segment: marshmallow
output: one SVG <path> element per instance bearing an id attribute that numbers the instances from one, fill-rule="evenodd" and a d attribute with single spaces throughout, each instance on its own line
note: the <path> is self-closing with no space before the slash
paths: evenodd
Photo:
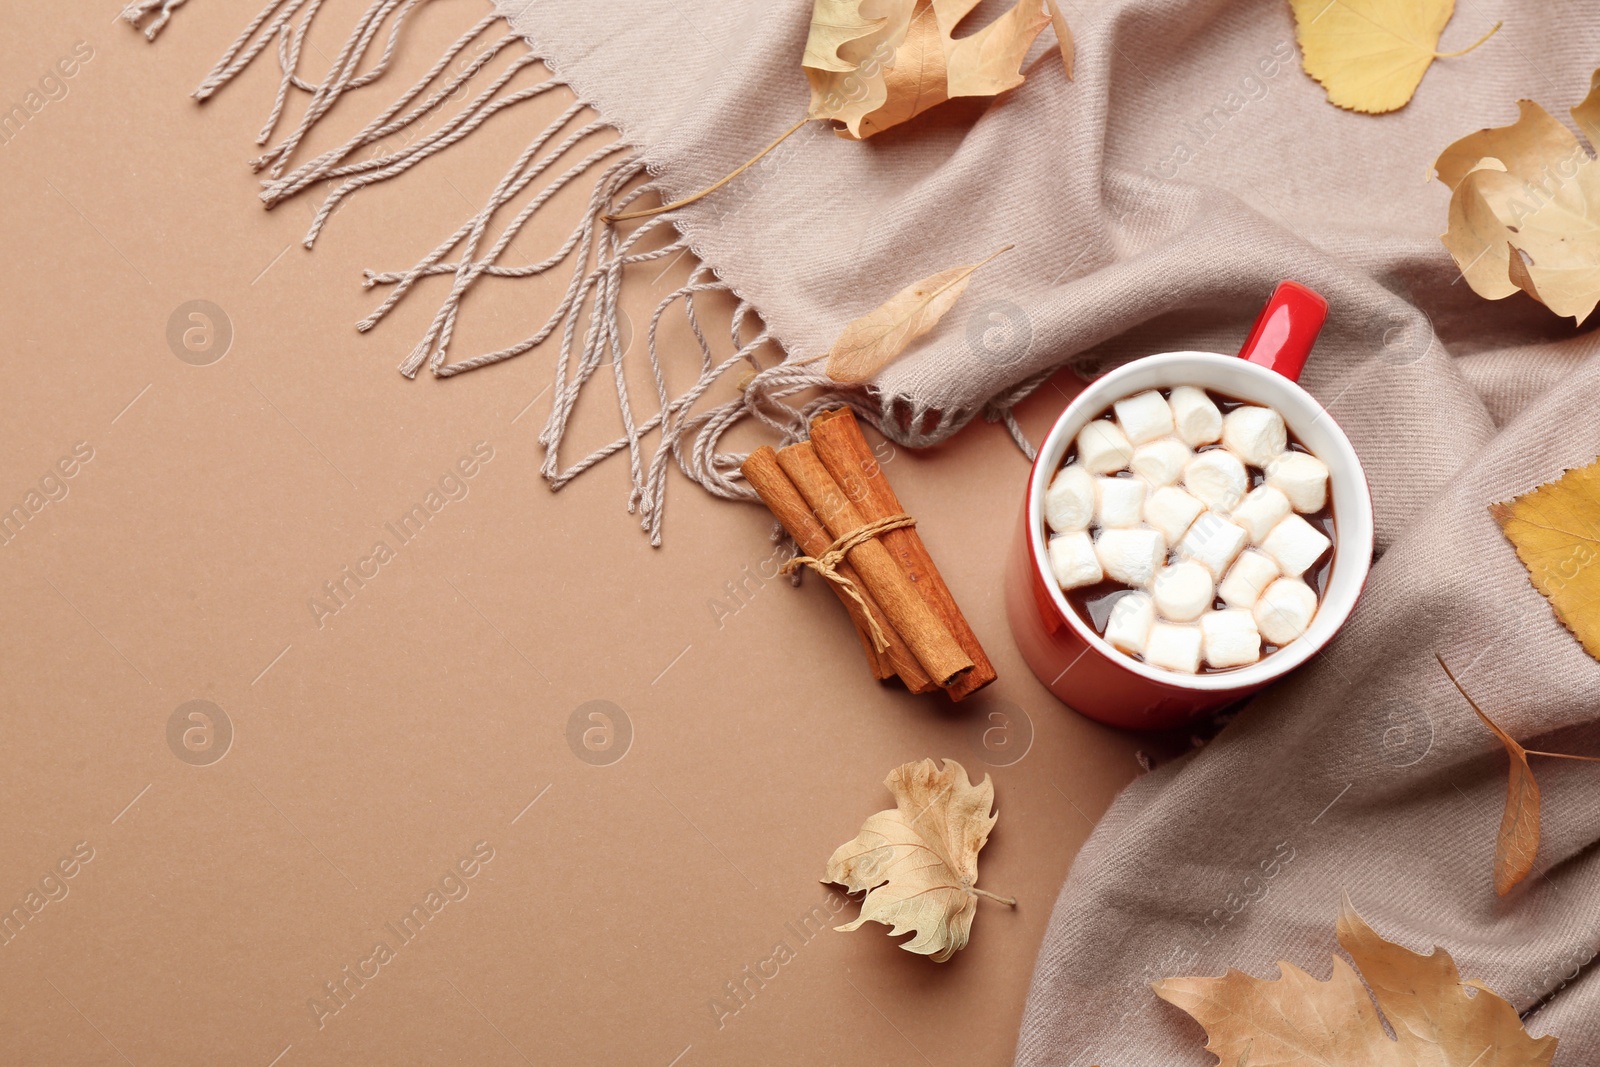
<path id="1" fill-rule="evenodd" d="M 1277 524 L 1263 541 L 1260 547 L 1271 556 L 1285 575 L 1299 577 L 1324 554 L 1331 544 L 1330 539 L 1298 515 L 1289 515 Z"/>
<path id="2" fill-rule="evenodd" d="M 1267 587 L 1252 609 L 1253 617 L 1261 635 L 1265 640 L 1281 647 L 1292 641 L 1306 631 L 1317 608 L 1317 595 L 1308 585 L 1296 578 L 1280 578 Z"/>
<path id="3" fill-rule="evenodd" d="M 1166 561 L 1167 547 L 1160 531 L 1147 527 L 1102 529 L 1095 543 L 1099 568 L 1103 570 L 1105 576 L 1129 586 L 1140 587 L 1148 585 L 1154 577 L 1156 569 Z"/>
<path id="4" fill-rule="evenodd" d="M 1174 486 L 1165 486 L 1156 489 L 1146 497 L 1143 509 L 1144 521 L 1159 530 L 1169 543 L 1177 542 L 1194 521 L 1205 509 L 1204 504 L 1186 491 Z"/>
<path id="5" fill-rule="evenodd" d="M 1296 512 L 1313 513 L 1321 510 L 1326 502 L 1328 474 L 1328 467 L 1315 457 L 1305 452 L 1286 451 L 1271 462 L 1266 469 L 1266 485 L 1279 489 L 1289 500 Z"/>
<path id="6" fill-rule="evenodd" d="M 1192 457 L 1191 449 L 1175 438 L 1167 437 L 1136 447 L 1130 464 L 1133 471 L 1153 486 L 1173 485 L 1182 477 L 1185 466 Z"/>
<path id="7" fill-rule="evenodd" d="M 1133 448 L 1123 431 L 1111 420 L 1098 419 L 1086 425 L 1080 432 L 1077 439 L 1078 459 L 1085 469 L 1094 474 L 1109 474 L 1126 468 L 1131 461 Z"/>
<path id="8" fill-rule="evenodd" d="M 1049 539 L 1047 551 L 1052 572 L 1061 588 L 1067 590 L 1097 583 L 1103 580 L 1103 572 L 1096 553 L 1094 544 L 1086 530 L 1077 532 L 1054 534 Z"/>
<path id="9" fill-rule="evenodd" d="M 1130 654 L 1140 654 L 1144 652 L 1148 636 L 1154 620 L 1154 608 L 1150 595 L 1135 591 L 1122 596 L 1114 603 L 1107 622 L 1104 637 L 1113 647 Z"/>
<path id="10" fill-rule="evenodd" d="M 1061 470 L 1052 481 L 1046 493 L 1044 507 L 1047 523 L 1053 531 L 1068 532 L 1086 529 L 1093 517 L 1095 498 L 1093 477 L 1079 464 L 1072 464 Z"/>
<path id="11" fill-rule="evenodd" d="M 1272 558 L 1264 553 L 1255 549 L 1246 549 L 1239 557 L 1218 587 L 1218 596 L 1232 608 L 1252 608 L 1260 597 L 1263 590 L 1280 575 L 1280 570 Z"/>
<path id="12" fill-rule="evenodd" d="M 1287 445 L 1287 431 L 1281 415 L 1271 408 L 1255 406 L 1241 406 L 1228 413 L 1224 418 L 1222 439 L 1225 447 L 1253 467 L 1265 468 L 1284 451 Z"/>
<path id="13" fill-rule="evenodd" d="M 1251 491 L 1230 514 L 1231 520 L 1245 528 L 1252 544 L 1259 545 L 1276 525 L 1292 511 L 1291 502 L 1281 490 L 1269 485 L 1262 485 Z"/>
<path id="14" fill-rule="evenodd" d="M 1200 627 L 1192 625 L 1177 625 L 1157 622 L 1152 625 L 1143 655 L 1146 662 L 1172 670 L 1193 673 L 1198 671 L 1202 639 Z"/>
<path id="15" fill-rule="evenodd" d="M 1214 598 L 1214 582 L 1210 571 L 1202 565 L 1191 561 L 1184 561 L 1162 568 L 1155 577 L 1152 587 L 1155 609 L 1163 619 L 1175 622 L 1191 622 L 1199 618 L 1212 606 Z"/>
<path id="16" fill-rule="evenodd" d="M 1241 503 L 1249 487 L 1249 480 L 1244 466 L 1238 457 L 1223 449 L 1212 449 L 1198 454 L 1186 465 L 1184 473 L 1184 487 L 1213 510 L 1226 514 Z"/>
<path id="17" fill-rule="evenodd" d="M 1141 478 L 1098 477 L 1093 480 L 1096 505 L 1094 522 L 1102 528 L 1125 528 L 1139 525 L 1147 487 Z"/>
<path id="18" fill-rule="evenodd" d="M 1172 433 L 1174 429 L 1173 416 L 1167 401 L 1158 391 L 1151 390 L 1118 401 L 1113 404 L 1117 420 L 1128 439 L 1135 445 L 1147 443 Z"/>
<path id="19" fill-rule="evenodd" d="M 1248 536 L 1244 528 L 1213 512 L 1207 512 L 1196 519 L 1176 546 L 1177 555 L 1181 558 L 1195 561 L 1205 566 L 1215 579 L 1220 579 L 1244 546 Z"/>
<path id="20" fill-rule="evenodd" d="M 1260 657 L 1260 634 L 1250 611 L 1236 608 L 1210 612 L 1200 619 L 1203 656 L 1207 665 L 1213 668 L 1228 668 L 1242 666 L 1258 661 Z"/>
<path id="21" fill-rule="evenodd" d="M 1220 411 L 1203 390 L 1192 386 L 1178 386 L 1171 391 L 1169 403 L 1179 438 L 1192 448 L 1218 441 L 1222 437 L 1223 421 Z"/>

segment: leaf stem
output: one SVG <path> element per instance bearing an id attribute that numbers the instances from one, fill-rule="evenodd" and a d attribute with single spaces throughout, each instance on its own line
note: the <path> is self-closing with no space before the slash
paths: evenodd
<path id="1" fill-rule="evenodd" d="M 1462 686 L 1446 664 L 1441 655 L 1435 651 L 1435 657 L 1442 669 L 1454 686 L 1477 714 L 1487 722 L 1488 718 Z"/>
<path id="2" fill-rule="evenodd" d="M 976 886 L 968 887 L 968 892 L 977 895 L 989 898 L 1012 907 L 1017 906 L 1017 899 L 1013 897 L 1007 897 L 998 895 Z"/>
<path id="3" fill-rule="evenodd" d="M 1434 58 L 1449 58 L 1461 56 L 1472 51 L 1484 43 L 1502 27 L 1503 22 L 1497 21 L 1493 27 L 1479 39 L 1471 45 L 1458 51 L 1444 53 L 1434 52 Z"/>
<path id="4" fill-rule="evenodd" d="M 1435 657 L 1446 674 L 1461 694 L 1485 722 L 1490 721 L 1467 693 L 1445 663 L 1440 655 L 1436 652 Z M 1591 756 L 1523 749 L 1523 755 L 1535 755 L 1592 762 L 1600 762 L 1600 756 Z"/>
<path id="5" fill-rule="evenodd" d="M 717 182 L 706 188 L 685 198 L 652 208 L 615 215 L 608 214 L 601 217 L 605 223 L 610 223 L 646 217 L 670 211 L 694 202 L 722 187 L 761 159 L 813 118 L 808 116 L 797 122 L 754 156 Z"/>

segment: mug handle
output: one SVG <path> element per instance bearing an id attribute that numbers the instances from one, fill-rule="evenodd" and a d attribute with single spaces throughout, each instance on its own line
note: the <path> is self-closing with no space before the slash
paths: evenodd
<path id="1" fill-rule="evenodd" d="M 1239 353 L 1240 358 L 1275 371 L 1293 381 L 1297 380 L 1326 319 L 1328 307 L 1326 300 L 1318 293 L 1294 281 L 1286 280 L 1280 282 L 1257 318 Z"/>

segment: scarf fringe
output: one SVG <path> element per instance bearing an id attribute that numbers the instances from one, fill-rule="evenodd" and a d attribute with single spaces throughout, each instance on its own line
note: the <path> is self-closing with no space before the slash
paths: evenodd
<path id="1" fill-rule="evenodd" d="M 653 413 L 639 420 L 627 380 L 618 304 L 628 268 L 694 250 L 680 232 L 665 246 L 642 250 L 640 242 L 674 220 L 670 214 L 655 216 L 624 235 L 602 220 L 657 190 L 638 151 L 618 138 L 571 162 L 566 159 L 581 142 L 612 127 L 596 118 L 560 136 L 588 107 L 579 100 L 532 138 L 476 213 L 407 270 L 365 272 L 364 287 L 388 289 L 378 306 L 355 327 L 369 332 L 425 279 L 449 275 L 453 283 L 421 340 L 398 365 L 410 379 L 424 366 L 443 379 L 520 356 L 560 333 L 550 413 L 538 439 L 546 451 L 540 472 L 554 491 L 610 456 L 627 451 L 632 485 L 627 510 L 638 515 L 652 545 L 660 545 L 669 464 L 719 498 L 756 499 L 738 470 L 746 455 L 718 450 L 724 433 L 750 417 L 777 431 L 784 444 L 805 438 L 814 413 L 843 402 L 897 443 L 919 448 L 947 437 L 979 412 L 932 410 L 906 397 L 881 397 L 861 386 L 840 386 L 815 369 L 784 364 L 763 367 L 758 356 L 773 341 L 765 327 L 746 328 L 760 316 L 747 300 L 736 300 L 728 344 L 712 342 L 702 324 L 696 299 L 733 290 L 701 263 L 685 283 L 660 301 L 650 319 L 645 348 L 654 386 Z M 375 0 L 360 14 L 322 81 L 310 81 L 299 71 L 308 31 L 325 0 L 269 0 L 200 83 L 193 96 L 203 103 L 274 45 L 281 75 L 274 101 L 255 142 L 268 147 L 282 120 L 292 91 L 309 97 L 299 123 L 250 163 L 263 177 L 260 198 L 268 210 L 324 181 L 337 182 L 314 215 L 302 243 L 310 249 L 338 208 L 363 188 L 399 176 L 467 137 L 497 114 L 566 84 L 556 77 L 501 95 L 516 74 L 542 61 L 531 49 L 515 56 L 474 97 L 435 129 L 391 152 L 370 155 L 376 145 L 411 130 L 465 90 L 493 61 L 526 44 L 521 34 L 504 30 L 446 78 L 468 49 L 503 22 L 497 13 L 482 18 L 449 46 L 429 69 L 344 143 L 290 168 L 304 140 L 336 104 L 387 74 L 409 15 L 429 0 Z M 564 267 L 570 272 L 564 294 L 539 328 L 513 345 L 451 361 L 449 348 L 465 296 L 482 277 L 529 278 Z M 511 242 L 553 196 L 581 178 L 594 182 L 585 212 L 559 248 L 541 261 L 519 265 L 500 262 Z M 564 467 L 559 454 L 578 399 L 609 358 L 622 435 Z M 674 397 L 667 384 L 658 337 L 663 318 L 676 308 L 689 325 L 701 357 L 695 381 Z M 121 16 L 153 41 L 186 0 L 133 0 Z M 1003 420 L 1024 451 L 1030 451 L 1010 408 L 1045 379 L 1039 378 L 990 403 L 982 413 L 991 421 Z M 693 410 L 712 387 L 744 364 L 740 395 L 700 411 Z M 487 234 L 497 214 L 542 177 L 545 182 L 490 244 Z M 799 405 L 785 401 L 804 392 L 813 396 Z M 659 431 L 652 453 L 643 439 Z"/>

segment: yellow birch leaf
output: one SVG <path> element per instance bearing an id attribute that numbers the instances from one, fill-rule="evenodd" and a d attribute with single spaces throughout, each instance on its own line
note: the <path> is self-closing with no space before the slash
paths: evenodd
<path id="1" fill-rule="evenodd" d="M 1590 655 L 1600 660 L 1600 565 L 1600 487 L 1600 460 L 1566 472 L 1561 477 L 1511 501 L 1494 505 L 1489 509 L 1529 573 L 1532 584 L 1549 601 L 1558 619 L 1576 636 Z"/>
<path id="2" fill-rule="evenodd" d="M 855 838 L 838 848 L 828 862 L 824 880 L 846 886 L 850 892 L 866 891 L 857 920 L 835 929 L 851 932 L 870 920 L 889 926 L 891 935 L 916 933 L 899 947 L 943 963 L 968 943 L 978 895 L 1015 906 L 1016 901 L 977 888 L 977 857 L 998 817 L 991 812 L 994 793 L 989 775 L 974 787 L 961 764 L 945 758 L 942 768 L 928 759 L 895 768 L 885 781 L 898 806 L 869 816 Z"/>
<path id="3" fill-rule="evenodd" d="M 1155 994 L 1194 1017 L 1206 1030 L 1209 1050 L 1224 1064 L 1338 1064 L 1389 1067 L 1548 1067 L 1557 1045 L 1555 1037 L 1533 1038 L 1525 1032 L 1514 1006 L 1479 983 L 1463 980 L 1449 954 L 1439 947 L 1426 957 L 1381 938 L 1360 918 L 1345 895 L 1336 926 L 1337 938 L 1360 972 L 1335 955 L 1330 980 L 1322 983 L 1288 962 L 1279 962 L 1280 979 L 1262 980 L 1232 969 L 1220 978 L 1180 977 L 1153 982 Z M 1395 1037 L 1385 1032 L 1385 1018 Z"/>
<path id="4" fill-rule="evenodd" d="M 907 286 L 878 307 L 848 324 L 825 356 L 827 374 L 837 382 L 856 383 L 869 379 L 905 350 L 910 342 L 928 332 L 963 294 L 972 274 L 979 268 L 1012 246 L 1008 245 L 977 263 L 949 268 Z"/>
<path id="5" fill-rule="evenodd" d="M 1441 238 L 1473 290 L 1488 299 L 1501 299 L 1521 289 L 1556 313 L 1583 323 L 1600 303 L 1600 168 L 1569 130 L 1537 104 L 1519 100 L 1519 118 L 1510 126 L 1484 129 L 1453 142 L 1435 161 L 1435 175 L 1452 189 L 1448 226 Z M 1587 98 L 1571 110 L 1575 122 L 1593 144 L 1600 142 L 1600 73 L 1595 72 Z"/>
<path id="6" fill-rule="evenodd" d="M 1505 747 L 1510 761 L 1506 802 L 1497 836 L 1494 866 L 1494 879 L 1497 895 L 1504 896 L 1530 873 L 1536 860 L 1540 841 L 1541 794 L 1528 761 L 1528 751 L 1488 716 L 1475 702 L 1436 653 L 1436 658 L 1455 687 L 1486 726 Z"/>
<path id="7" fill-rule="evenodd" d="M 1460 55 L 1477 47 L 1499 28 L 1499 23 L 1477 42 L 1461 52 L 1437 53 L 1438 40 L 1454 9 L 1454 0 L 1291 0 L 1304 70 L 1325 87 L 1330 102 L 1342 108 L 1372 114 L 1394 111 L 1410 101 L 1430 64 L 1437 58 Z"/>

